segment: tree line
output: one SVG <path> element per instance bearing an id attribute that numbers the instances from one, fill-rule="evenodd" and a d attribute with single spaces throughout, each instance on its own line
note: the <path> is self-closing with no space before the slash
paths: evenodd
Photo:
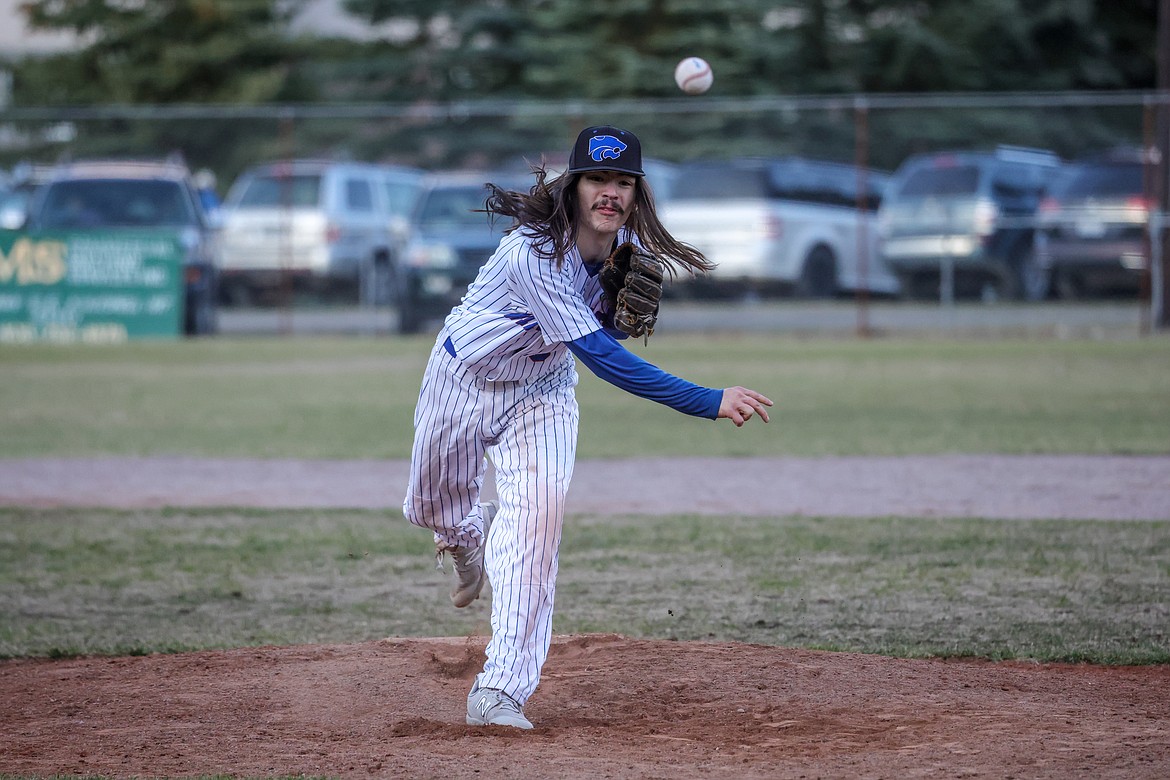
<path id="1" fill-rule="evenodd" d="M 671 74 L 680 56 L 698 53 L 713 63 L 720 97 L 900 93 L 1149 90 L 1155 86 L 1157 0 L 772 0 L 494 0 L 475 4 L 459 0 L 344 0 L 348 11 L 388 35 L 367 42 L 290 34 L 290 23 L 303 0 L 32 0 L 22 6 L 33 28 L 74 32 L 81 43 L 73 50 L 8 62 L 13 75 L 12 107 L 199 104 L 230 105 L 373 103 L 414 104 L 489 98 L 566 100 L 651 99 L 678 96 Z M 92 123 L 74 145 L 90 153 L 118 143 L 150 149 L 178 146 L 195 158 L 228 171 L 252 157 L 281 151 L 272 123 L 222 125 L 169 121 L 140 124 Z M 467 127 L 428 129 L 425 149 L 407 126 L 346 139 L 354 155 L 387 157 L 396 149 L 440 163 L 455 161 L 465 146 Z M 484 148 L 502 153 L 517 129 L 507 121 L 480 124 Z M 323 124 L 297 127 L 297 144 L 328 149 L 338 131 Z M 739 118 L 721 127 L 747 136 L 778 132 L 775 118 Z M 811 143 L 826 129 L 805 129 Z M 955 131 L 943 117 L 938 132 Z M 885 132 L 909 134 L 909 129 L 892 127 Z"/>

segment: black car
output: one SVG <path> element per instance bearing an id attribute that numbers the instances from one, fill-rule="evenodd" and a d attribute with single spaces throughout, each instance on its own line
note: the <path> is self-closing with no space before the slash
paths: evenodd
<path id="1" fill-rule="evenodd" d="M 1076 163 L 1058 182 L 1040 205 L 1035 243 L 1037 273 L 1031 281 L 1034 297 L 1047 297 L 1051 292 L 1064 299 L 1074 299 L 1094 295 L 1134 295 L 1139 289 L 1148 261 L 1147 237 L 1151 205 L 1145 194 L 1143 163 L 1139 155 L 1135 154 L 1111 154 Z"/>
<path id="2" fill-rule="evenodd" d="M 410 222 L 408 243 L 404 253 L 398 281 L 398 331 L 405 334 L 419 332 L 431 320 L 445 316 L 462 297 L 482 266 L 495 251 L 508 224 L 506 219 L 493 220 L 482 210 L 489 191 L 486 184 L 490 182 L 505 189 L 528 192 L 534 177 L 515 173 L 469 172 L 443 172 L 427 175 Z"/>

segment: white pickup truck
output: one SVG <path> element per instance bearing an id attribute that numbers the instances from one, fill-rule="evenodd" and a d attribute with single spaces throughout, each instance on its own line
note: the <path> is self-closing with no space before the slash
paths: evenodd
<path id="1" fill-rule="evenodd" d="M 692 282 L 684 280 L 673 285 L 680 293 L 690 286 L 714 293 L 791 293 L 801 297 L 828 298 L 850 291 L 864 290 L 883 295 L 898 295 L 899 281 L 881 263 L 874 216 L 889 174 L 844 164 L 797 157 L 694 161 L 678 166 L 671 198 L 660 205 L 660 218 L 674 237 L 693 246 L 718 265 L 711 273 Z"/>

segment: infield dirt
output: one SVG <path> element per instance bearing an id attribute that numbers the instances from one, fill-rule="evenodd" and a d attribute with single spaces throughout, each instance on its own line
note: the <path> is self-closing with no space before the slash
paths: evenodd
<path id="1" fill-rule="evenodd" d="M 1170 666 L 1126 667 L 901 659 L 731 643 L 636 640 L 614 635 L 557 636 L 540 686 L 525 711 L 537 727 L 531 732 L 463 726 L 465 694 L 482 661 L 486 637 L 387 640 L 349 645 L 272 647 L 133 657 L 0 662 L 0 774 L 132 777 L 320 775 L 344 777 L 544 778 L 559 777 L 893 778 L 897 777 L 1170 778 Z M 924 486 L 946 478 L 955 460 L 895 461 L 883 478 L 879 458 L 852 462 L 865 490 L 847 491 L 869 501 L 856 512 L 872 511 L 886 484 L 890 502 L 913 500 L 918 512 L 949 516 L 958 507 L 1012 506 L 1012 517 L 1065 516 L 1053 508 L 1097 506 L 1096 516 L 1165 518 L 1170 459 L 989 459 L 976 472 L 1015 474 L 1010 502 L 979 479 L 952 485 L 945 506 L 929 507 L 930 490 L 906 497 L 906 469 Z M 184 505 L 173 460 L 119 459 L 109 461 L 0 461 L 0 503 L 154 505 L 169 492 L 173 504 Z M 241 462 L 232 462 L 231 481 L 218 489 L 259 499 L 272 485 L 270 463 L 251 475 Z M 661 463 L 672 479 L 710 483 L 710 462 Z M 68 472 L 107 502 L 43 488 L 66 485 Z M 822 506 L 793 482 L 806 514 Z M 1052 478 L 1053 466 L 1085 476 Z M 686 472 L 695 465 L 707 470 L 704 480 Z M 360 484 L 341 495 L 365 494 Z M 297 463 L 282 469 L 295 480 Z"/>

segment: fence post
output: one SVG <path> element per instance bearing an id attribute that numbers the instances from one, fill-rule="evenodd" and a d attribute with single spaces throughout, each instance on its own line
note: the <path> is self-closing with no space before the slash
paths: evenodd
<path id="1" fill-rule="evenodd" d="M 854 103 L 855 127 L 855 163 L 857 171 L 856 190 L 856 205 L 858 217 L 857 244 L 858 281 L 857 290 L 857 335 L 864 338 L 872 334 L 868 319 L 869 287 L 868 283 L 869 269 L 870 229 L 873 217 L 869 210 L 868 195 L 869 136 L 868 121 L 868 105 L 863 97 L 856 97 Z"/>
<path id="2" fill-rule="evenodd" d="M 1166 216 L 1170 209 L 1170 131 L 1170 0 L 1159 0 L 1157 35 L 1156 114 L 1154 148 L 1153 146 L 1155 176 L 1154 185 L 1156 216 L 1151 220 L 1152 258 L 1156 258 L 1157 265 L 1153 274 L 1152 317 L 1155 329 L 1170 330 L 1170 307 L 1166 304 L 1170 297 L 1170 228 Z"/>
<path id="3" fill-rule="evenodd" d="M 283 175 L 281 179 L 281 227 L 279 251 L 279 290 L 280 332 L 287 337 L 293 332 L 292 315 L 294 284 L 291 268 L 293 261 L 292 217 L 291 164 L 295 154 L 295 144 L 294 113 L 292 109 L 282 109 L 278 122 L 278 131 L 283 164 L 281 168 Z"/>

